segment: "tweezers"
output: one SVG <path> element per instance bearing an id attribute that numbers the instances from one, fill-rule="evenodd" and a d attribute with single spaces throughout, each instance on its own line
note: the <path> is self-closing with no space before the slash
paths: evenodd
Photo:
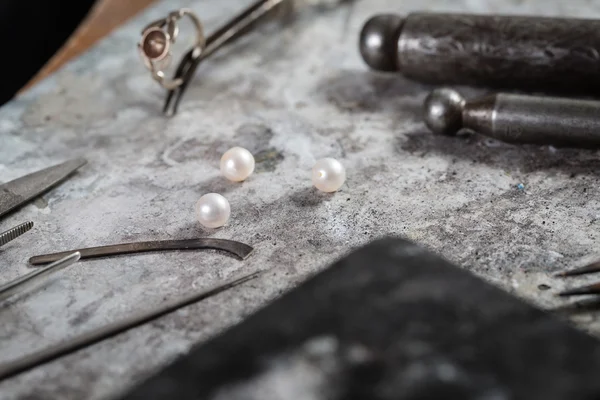
<path id="1" fill-rule="evenodd" d="M 182 84 L 168 92 L 163 109 L 163 113 L 168 116 L 172 116 L 176 114 L 181 100 L 200 63 L 222 47 L 249 32 L 253 25 L 266 19 L 270 12 L 278 9 L 280 5 L 285 7 L 282 11 L 282 16 L 289 16 L 295 7 L 295 0 L 257 0 L 231 19 L 209 36 L 206 38 L 204 51 L 198 52 L 197 49 L 190 49 L 183 57 L 174 75 L 174 80 L 181 79 Z M 338 4 L 347 3 L 351 3 L 356 0 L 339 0 Z"/>
<path id="2" fill-rule="evenodd" d="M 13 361 L 0 365 L 0 380 L 6 379 L 74 352 L 120 334 L 182 308 L 225 291 L 260 276 L 260 272 L 256 272 L 218 285 L 213 287 L 177 300 L 165 303 L 154 310 L 140 313 L 92 331 L 70 339 L 51 347 L 34 353 Z"/>
<path id="3" fill-rule="evenodd" d="M 223 239 L 203 238 L 197 239 L 154 241 L 130 243 L 80 249 L 44 255 L 34 256 L 28 261 L 33 265 L 38 265 L 50 263 L 74 252 L 79 252 L 81 255 L 81 259 L 86 259 L 138 253 L 160 251 L 190 250 L 201 249 L 214 249 L 228 252 L 238 257 L 243 260 L 247 258 L 253 250 L 252 246 L 236 241 Z"/>
<path id="4" fill-rule="evenodd" d="M 246 33 L 252 25 L 284 1 L 292 1 L 290 0 L 257 0 L 209 36 L 206 38 L 206 46 L 200 54 L 194 49 L 188 51 L 183 57 L 174 75 L 174 80 L 181 79 L 182 84 L 168 92 L 163 109 L 163 113 L 169 116 L 176 114 L 180 101 L 193 77 L 198 66 L 202 61 L 211 55 L 220 48 Z"/>

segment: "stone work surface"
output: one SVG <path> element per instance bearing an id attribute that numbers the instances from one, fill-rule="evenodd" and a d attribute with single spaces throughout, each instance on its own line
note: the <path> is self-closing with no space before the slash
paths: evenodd
<path id="1" fill-rule="evenodd" d="M 600 394 L 597 371 L 600 366 L 600 342 L 551 315 L 531 306 L 424 249 L 404 240 L 383 238 L 359 249 L 238 324 L 195 349 L 134 389 L 120 400 L 206 399 L 215 400 L 285 400 L 291 398 L 309 400 L 343 400 L 358 399 L 381 400 L 502 400 L 517 399 L 540 400 L 596 399 Z"/>
<path id="2" fill-rule="evenodd" d="M 261 278 L 132 331 L 1 383 L 1 399 L 105 399 L 117 395 L 187 350 L 243 318 L 356 247 L 387 234 L 405 236 L 503 288 L 543 308 L 555 310 L 566 305 L 554 295 L 568 284 L 551 276 L 559 269 L 581 265 L 597 256 L 600 190 L 597 173 L 600 165 L 596 152 L 534 147 L 516 147 L 473 136 L 463 139 L 439 137 L 428 133 L 420 119 L 421 102 L 431 88 L 398 77 L 369 72 L 357 52 L 358 33 L 365 19 L 378 12 L 405 13 L 422 10 L 518 13 L 599 17 L 600 5 L 582 0 L 478 1 L 364 0 L 323 13 L 307 9 L 290 25 L 269 24 L 221 52 L 200 67 L 176 117 L 167 118 L 160 114 L 164 93 L 146 72 L 135 49 L 141 27 L 176 7 L 189 6 L 201 15 L 208 32 L 248 3 L 246 0 L 161 2 L 33 90 L 0 109 L 0 180 L 6 181 L 75 156 L 84 156 L 90 162 L 66 183 L 1 221 L 1 230 L 30 219 L 36 224 L 32 231 L 1 249 L 1 283 L 28 272 L 28 256 L 80 247 L 130 241 L 208 236 L 239 240 L 255 246 L 255 253 L 244 262 L 210 251 L 151 254 L 83 262 L 56 275 L 46 286 L 3 304 L 0 314 L 0 363 L 46 347 L 61 340 L 242 273 L 267 269 Z M 210 192 L 222 193 L 231 203 L 232 217 L 226 228 L 206 231 L 195 221 L 193 206 L 201 195 Z M 232 184 L 219 175 L 219 156 L 232 146 L 245 146 L 257 156 L 256 174 L 242 184 Z M 310 168 L 321 157 L 337 157 L 348 169 L 347 183 L 339 193 L 324 195 L 311 188 Z M 570 319 L 591 334 L 600 334 L 600 324 L 595 313 L 577 313 Z M 572 281 L 580 285 L 595 278 L 591 277 Z"/>

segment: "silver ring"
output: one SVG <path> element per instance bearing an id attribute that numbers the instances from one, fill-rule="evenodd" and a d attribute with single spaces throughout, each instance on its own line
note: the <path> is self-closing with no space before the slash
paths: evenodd
<path id="1" fill-rule="evenodd" d="M 142 37 L 138 45 L 139 50 L 145 65 L 150 71 L 154 79 L 162 85 L 165 89 L 170 90 L 175 89 L 183 83 L 182 78 L 172 79 L 166 79 L 164 71 L 170 64 L 172 58 L 171 49 L 171 45 L 176 41 L 179 31 L 177 21 L 186 16 L 190 18 L 196 29 L 196 39 L 192 50 L 196 52 L 198 57 L 204 50 L 206 43 L 203 27 L 197 16 L 190 10 L 185 8 L 170 13 L 167 17 L 153 22 L 145 27 L 142 33 Z"/>

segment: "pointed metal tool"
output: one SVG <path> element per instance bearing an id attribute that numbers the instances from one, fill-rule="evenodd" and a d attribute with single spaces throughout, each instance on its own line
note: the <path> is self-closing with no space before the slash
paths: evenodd
<path id="1" fill-rule="evenodd" d="M 561 272 L 554 276 L 564 278 L 567 277 L 571 277 L 589 274 L 593 273 L 600 272 L 600 260 L 591 263 L 582 267 L 569 270 Z M 589 295 L 600 294 L 600 282 L 590 285 L 569 289 L 565 291 L 558 293 L 558 296 L 565 297 L 584 295 Z"/>
<path id="2" fill-rule="evenodd" d="M 590 285 L 567 290 L 559 293 L 558 296 L 563 297 L 567 297 L 583 295 L 591 295 L 600 294 L 600 283 L 597 283 Z"/>
<path id="3" fill-rule="evenodd" d="M 51 361 L 120 334 L 137 327 L 182 308 L 210 297 L 242 284 L 259 276 L 262 272 L 255 272 L 217 285 L 211 288 L 200 291 L 175 300 L 164 302 L 154 309 L 132 315 L 127 318 L 117 321 L 83 334 L 67 339 L 63 342 L 7 363 L 0 365 L 0 381 Z"/>
<path id="4" fill-rule="evenodd" d="M 556 274 L 557 277 L 567 277 L 583 275 L 598 272 L 600 272 L 600 261 L 596 261 L 585 266 L 571 270 L 566 271 Z"/>
<path id="5" fill-rule="evenodd" d="M 16 179 L 0 186 L 0 217 L 24 204 L 55 186 L 88 162 L 84 159 L 78 158 L 30 174 Z"/>
<path id="6" fill-rule="evenodd" d="M 30 221 L 19 225 L 4 232 L 0 234 L 0 247 L 8 243 L 27 232 L 33 228 L 34 223 Z"/>
<path id="7" fill-rule="evenodd" d="M 63 269 L 71 265 L 79 260 L 81 255 L 77 251 L 51 264 L 44 268 L 36 270 L 13 280 L 5 284 L 0 286 L 0 300 L 5 299 L 17 293 L 26 289 L 32 285 L 38 283 L 47 276 Z"/>
<path id="8" fill-rule="evenodd" d="M 127 243 L 96 247 L 85 248 L 56 253 L 36 256 L 30 258 L 29 262 L 33 265 L 41 265 L 53 262 L 73 252 L 80 252 L 82 259 L 87 259 L 150 252 L 188 250 L 212 249 L 225 251 L 233 254 L 243 260 L 247 258 L 252 252 L 253 248 L 247 244 L 231 240 L 224 239 L 204 238 L 196 239 L 170 240 Z"/>

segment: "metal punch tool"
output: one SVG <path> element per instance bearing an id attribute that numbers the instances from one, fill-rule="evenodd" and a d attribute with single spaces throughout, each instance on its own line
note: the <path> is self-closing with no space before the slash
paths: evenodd
<path id="1" fill-rule="evenodd" d="M 440 88 L 435 90 L 424 100 L 424 120 L 429 129 L 435 133 L 453 136 L 461 129 L 468 129 L 504 142 L 519 144 L 551 145 L 557 147 L 600 149 L 600 101 L 553 97 L 525 95 L 506 93 L 499 93 L 466 101 L 461 94 L 451 88 Z"/>
<path id="2" fill-rule="evenodd" d="M 257 23 L 269 20 L 271 16 L 279 12 L 283 15 L 289 15 L 301 3 L 314 4 L 328 6 L 320 3 L 333 3 L 333 6 L 350 0 L 332 0 L 328 2 L 321 0 L 257 0 L 216 30 L 212 34 L 205 37 L 202 24 L 199 18 L 190 9 L 181 9 L 170 13 L 166 18 L 151 23 L 142 30 L 142 40 L 137 44 L 146 67 L 151 71 L 153 78 L 159 82 L 168 92 L 163 109 L 163 113 L 169 116 L 176 114 L 180 102 L 200 63 L 221 48 L 235 40 L 251 30 Z M 196 29 L 196 37 L 194 45 L 183 57 L 179 63 L 172 79 L 167 80 L 163 69 L 169 66 L 171 58 L 170 48 L 178 36 L 178 30 L 177 21 L 185 16 L 190 17 Z"/>

